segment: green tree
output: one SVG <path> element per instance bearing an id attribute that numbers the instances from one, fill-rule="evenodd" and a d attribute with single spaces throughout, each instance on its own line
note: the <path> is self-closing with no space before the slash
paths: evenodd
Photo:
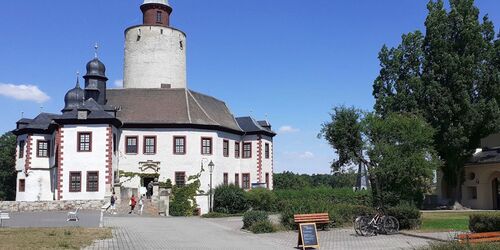
<path id="1" fill-rule="evenodd" d="M 423 199 L 423 194 L 429 190 L 432 177 L 432 172 L 440 163 L 432 146 L 432 141 L 434 130 L 419 116 L 407 113 L 403 114 L 392 113 L 383 118 L 375 114 L 365 113 L 357 109 L 340 106 L 334 108 L 331 114 L 331 121 L 323 124 L 320 136 L 324 137 L 336 151 L 339 158 L 332 163 L 332 168 L 337 169 L 360 164 L 364 164 L 368 169 L 374 200 L 379 205 L 394 205 L 404 200 L 420 205 Z"/>
<path id="2" fill-rule="evenodd" d="M 425 36 L 419 31 L 403 35 L 401 44 L 395 48 L 383 47 L 379 54 L 381 67 L 380 74 L 373 85 L 373 94 L 376 100 L 375 109 L 377 114 L 384 117 L 393 112 L 409 112 L 422 115 L 435 130 L 434 146 L 444 163 L 442 170 L 447 183 L 454 186 L 454 200 L 460 200 L 461 196 L 460 188 L 463 181 L 463 167 L 480 143 L 480 139 L 499 130 L 500 111 L 498 104 L 500 100 L 500 43 L 495 37 L 493 24 L 486 15 L 481 22 L 479 18 L 479 9 L 475 7 L 473 0 L 450 0 L 450 9 L 447 11 L 442 0 L 428 2 L 428 15 L 425 23 L 426 31 Z"/>
<path id="3" fill-rule="evenodd" d="M 282 173 L 275 173 L 273 176 L 273 187 L 275 190 L 292 189 L 300 189 L 308 187 L 312 186 L 311 185 L 310 181 L 307 175 L 300 175 L 287 171 L 286 171 Z"/>
<path id="4" fill-rule="evenodd" d="M 0 200 L 14 200 L 16 192 L 16 176 L 15 165 L 16 143 L 16 136 L 11 133 L 4 133 L 0 138 Z"/>

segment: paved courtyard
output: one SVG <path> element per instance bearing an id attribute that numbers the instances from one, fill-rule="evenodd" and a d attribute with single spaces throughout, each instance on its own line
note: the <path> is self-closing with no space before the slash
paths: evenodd
<path id="1" fill-rule="evenodd" d="M 207 219 L 195 218 L 152 218 L 133 216 L 125 217 L 105 217 L 104 226 L 113 228 L 113 239 L 98 241 L 87 249 L 295 249 L 297 238 L 297 232 L 283 232 L 271 234 L 256 235 L 239 230 L 242 224 L 240 218 Z M 329 231 L 319 231 L 321 249 L 415 249 L 427 245 L 431 240 L 424 239 L 401 235 L 369 237 L 357 237 L 351 229 L 337 229 Z"/>
<path id="2" fill-rule="evenodd" d="M 67 220 L 67 211 L 52 211 L 50 212 L 32 212 L 14 213 L 10 213 L 11 220 L 5 220 L 3 223 L 5 227 L 20 228 L 27 228 L 34 227 L 41 228 L 64 227 L 76 227 L 95 228 L 99 227 L 100 217 L 100 211 L 79 211 L 79 222 L 73 222 L 75 221 L 69 222 Z"/>

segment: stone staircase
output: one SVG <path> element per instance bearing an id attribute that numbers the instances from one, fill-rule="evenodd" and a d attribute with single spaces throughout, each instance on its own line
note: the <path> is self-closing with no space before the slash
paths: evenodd
<path id="1" fill-rule="evenodd" d="M 148 199 L 144 199 L 143 201 L 144 203 L 144 207 L 142 216 L 153 217 L 159 217 L 159 211 L 157 205 L 152 200 Z M 116 214 L 119 215 L 127 215 L 130 211 L 129 200 L 121 200 L 121 202 L 116 204 Z M 137 216 L 135 215 L 140 215 L 140 206 L 137 204 L 132 214 L 132 215 Z"/>

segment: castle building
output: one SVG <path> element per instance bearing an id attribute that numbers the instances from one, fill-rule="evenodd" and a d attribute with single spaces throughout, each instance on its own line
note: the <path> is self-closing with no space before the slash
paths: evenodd
<path id="1" fill-rule="evenodd" d="M 106 66 L 96 57 L 87 64 L 82 87 L 78 78 L 75 87 L 68 91 L 64 99 L 65 105 L 60 114 L 41 113 L 33 119 L 20 119 L 14 132 L 17 137 L 17 201 L 84 200 L 103 200 L 110 196 L 116 184 L 129 189 L 138 189 L 155 180 L 162 182 L 169 180 L 175 185 L 182 186 L 189 182 L 188 177 L 200 173 L 201 189 L 206 193 L 209 189 L 210 178 L 208 168 L 209 162 L 213 162 L 213 186 L 233 183 L 247 190 L 256 187 L 273 188 L 273 139 L 275 135 L 268 121 L 258 121 L 251 117 L 234 117 L 224 102 L 213 97 L 187 89 L 186 79 L 186 35 L 181 31 L 170 26 L 170 17 L 172 9 L 167 0 L 145 0 L 140 8 L 143 14 L 143 24 L 127 28 L 125 34 L 124 89 L 107 89 Z"/>

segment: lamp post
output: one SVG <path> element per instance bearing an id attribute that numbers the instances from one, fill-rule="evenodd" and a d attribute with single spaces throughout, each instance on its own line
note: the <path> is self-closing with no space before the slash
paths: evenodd
<path id="1" fill-rule="evenodd" d="M 211 212 L 213 211 L 213 207 L 212 192 L 212 176 L 215 165 L 213 162 L 214 161 L 210 161 L 209 165 L 208 163 L 209 168 L 210 178 L 210 187 L 209 200 L 210 198 L 209 207 L 209 212 Z"/>

